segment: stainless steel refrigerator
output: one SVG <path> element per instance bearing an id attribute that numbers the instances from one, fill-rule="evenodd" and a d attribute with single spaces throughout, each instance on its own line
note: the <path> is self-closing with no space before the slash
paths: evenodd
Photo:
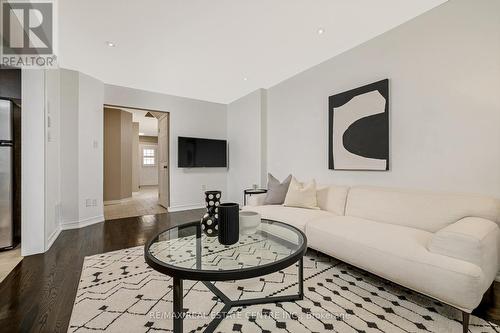
<path id="1" fill-rule="evenodd" d="M 0 249 L 12 247 L 15 245 L 14 240 L 14 235 L 13 194 L 13 127 L 12 123 L 13 117 L 13 104 L 9 101 L 0 99 Z"/>

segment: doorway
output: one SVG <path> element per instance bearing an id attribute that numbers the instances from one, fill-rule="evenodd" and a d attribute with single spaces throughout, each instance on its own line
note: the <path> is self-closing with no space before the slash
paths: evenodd
<path id="1" fill-rule="evenodd" d="M 166 213 L 169 205 L 169 113 L 160 111 L 111 105 L 104 105 L 104 214 L 106 220 Z"/>

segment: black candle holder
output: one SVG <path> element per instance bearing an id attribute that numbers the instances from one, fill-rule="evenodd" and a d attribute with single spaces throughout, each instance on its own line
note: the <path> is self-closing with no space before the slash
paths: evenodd
<path id="1" fill-rule="evenodd" d="M 223 245 L 231 245 L 239 241 L 239 205 L 235 203 L 221 203 L 218 208 L 218 230 L 219 228 L 218 238 L 219 242 Z"/>

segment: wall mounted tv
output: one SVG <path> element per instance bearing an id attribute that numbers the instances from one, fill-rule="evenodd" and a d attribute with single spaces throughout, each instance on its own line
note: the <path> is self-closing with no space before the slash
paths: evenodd
<path id="1" fill-rule="evenodd" d="M 227 167 L 227 140 L 220 140 L 186 137 L 178 137 L 178 167 L 181 168 L 210 167 Z"/>

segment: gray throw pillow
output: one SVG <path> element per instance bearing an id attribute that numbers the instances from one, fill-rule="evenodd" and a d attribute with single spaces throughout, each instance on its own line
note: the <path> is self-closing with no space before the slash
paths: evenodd
<path id="1" fill-rule="evenodd" d="M 267 194 L 264 201 L 264 205 L 280 205 L 284 203 L 286 195 L 292 179 L 292 175 L 289 175 L 281 184 L 274 176 L 269 173 L 268 176 L 268 188 Z"/>

